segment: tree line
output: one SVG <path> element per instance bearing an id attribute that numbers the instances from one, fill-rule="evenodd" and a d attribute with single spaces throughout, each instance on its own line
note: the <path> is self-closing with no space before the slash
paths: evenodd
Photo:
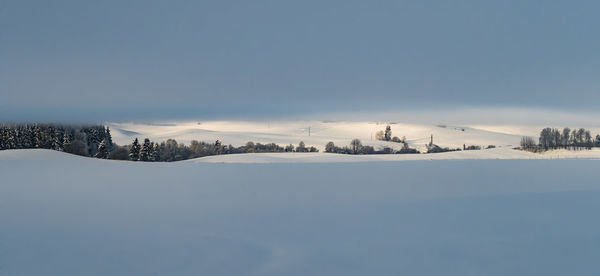
<path id="1" fill-rule="evenodd" d="M 136 137 L 132 144 L 121 147 L 109 155 L 109 159 L 156 162 L 159 161 L 172 162 L 208 156 L 227 154 L 254 153 L 281 152 L 319 152 L 314 146 L 307 146 L 302 141 L 296 146 L 291 144 L 283 147 L 274 143 L 269 143 L 265 144 L 259 143 L 255 143 L 251 141 L 242 146 L 237 147 L 230 145 L 224 145 L 218 140 L 213 143 L 192 140 L 189 145 L 184 144 L 172 139 L 159 143 L 153 142 L 146 138 L 142 144 Z"/>
<path id="2" fill-rule="evenodd" d="M 537 152 L 538 151 L 544 151 L 552 149 L 564 149 L 573 150 L 590 149 L 593 147 L 600 147 L 600 135 L 596 135 L 593 139 L 591 132 L 583 128 L 575 129 L 571 130 L 570 128 L 566 127 L 561 130 L 556 128 L 549 128 L 549 127 L 541 130 L 539 137 L 537 141 L 532 137 L 522 137 L 520 144 L 521 149 Z"/>
<path id="3" fill-rule="evenodd" d="M 333 142 L 328 142 L 325 147 L 325 152 L 331 153 L 348 154 L 406 154 L 421 153 L 417 150 L 409 147 L 405 142 L 401 150 L 395 150 L 389 147 L 384 147 L 376 151 L 373 146 L 363 145 L 359 139 L 353 139 L 348 146 L 340 147 L 336 146 Z"/>
<path id="4" fill-rule="evenodd" d="M 136 137 L 130 145 L 119 145 L 113 142 L 109 127 L 101 125 L 72 125 L 50 124 L 2 124 L 0 128 L 0 150 L 11 149 L 28 149 L 37 148 L 57 150 L 78 155 L 103 159 L 124 160 L 151 162 L 163 161 L 167 162 L 178 161 L 213 155 L 245 153 L 288 152 L 319 152 L 314 146 L 308 146 L 302 141 L 297 145 L 290 144 L 285 146 L 281 146 L 274 143 L 265 144 L 250 142 L 238 147 L 223 144 L 218 140 L 213 143 L 193 140 L 187 145 L 172 139 L 158 143 L 146 138 L 141 141 Z M 353 139 L 349 146 L 339 147 L 330 141 L 325 148 L 325 152 L 348 154 L 394 154 L 419 153 L 417 149 L 410 148 L 406 142 L 401 150 L 395 150 L 389 147 L 384 147 L 377 150 L 373 146 L 363 145 L 359 139 Z M 391 135 L 389 129 L 386 134 Z"/>
<path id="5" fill-rule="evenodd" d="M 244 153 L 285 152 L 319 152 L 314 146 L 308 146 L 302 141 L 297 145 L 281 146 L 271 142 L 267 144 L 248 142 L 244 145 L 237 147 L 230 145 L 224 145 L 218 140 L 213 143 L 193 140 L 189 145 L 179 143 L 173 139 L 158 143 L 146 138 L 141 142 L 137 137 L 128 145 L 118 145 L 113 142 L 109 127 L 101 125 L 73 125 L 51 124 L 0 124 L 0 150 L 17 149 L 33 149 L 38 148 L 56 150 L 78 155 L 103 159 L 124 160 L 152 162 L 162 161 L 169 162 L 214 155 Z"/>
<path id="6" fill-rule="evenodd" d="M 110 129 L 101 125 L 84 125 L 78 126 L 54 124 L 2 124 L 0 127 L 0 150 L 9 149 L 20 149 L 39 148 L 57 150 L 84 156 L 93 156 L 97 155 L 99 149 L 103 149 L 110 150 L 113 146 L 112 138 L 110 133 Z"/>
<path id="7" fill-rule="evenodd" d="M 319 152 L 314 146 L 308 146 L 302 141 L 297 145 L 290 144 L 283 146 L 273 143 L 266 144 L 249 142 L 242 146 L 223 145 L 219 139 L 213 143 L 193 140 L 187 145 L 172 139 L 158 143 L 146 138 L 141 141 L 136 137 L 130 145 L 118 145 L 113 142 L 109 127 L 101 125 L 72 125 L 50 124 L 1 124 L 0 129 L 0 150 L 39 148 L 56 150 L 83 156 L 105 159 L 156 162 L 160 161 L 167 162 L 178 161 L 213 155 L 247 153 L 286 152 Z M 340 147 L 331 142 L 326 143 L 325 152 L 344 154 L 412 154 L 421 153 L 416 149 L 410 148 L 404 137 L 402 139 L 391 136 L 391 127 L 387 126 L 385 130 L 378 133 L 378 139 L 401 143 L 404 145 L 398 150 L 385 146 L 376 150 L 373 146 L 365 145 L 358 139 L 353 139 L 349 145 Z M 586 144 L 589 139 L 589 132 L 573 131 L 572 145 Z M 543 129 L 541 141 L 545 141 L 539 145 L 555 145 L 546 141 L 555 141 L 546 136 L 553 137 L 556 130 Z M 427 147 L 427 153 L 432 153 L 459 150 L 439 147 L 431 142 Z M 476 146 L 463 146 L 464 150 L 470 150 L 481 149 Z"/>

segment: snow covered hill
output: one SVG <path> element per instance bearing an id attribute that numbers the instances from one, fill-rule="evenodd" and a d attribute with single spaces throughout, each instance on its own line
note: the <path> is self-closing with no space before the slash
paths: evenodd
<path id="1" fill-rule="evenodd" d="M 284 162 L 254 163 L 201 163 L 201 159 L 171 163 L 148 163 L 92 159 L 46 150 L 0 150 L 0 275 L 597 275 L 600 271 L 597 260 L 600 255 L 600 223 L 595 217 L 600 205 L 600 161 L 587 159 L 531 160 L 441 160 L 410 162 L 290 162 L 291 154 Z M 255 161 L 268 155 L 236 155 Z"/>
<path id="2" fill-rule="evenodd" d="M 164 141 L 171 138 L 188 145 L 191 140 L 211 142 L 218 140 L 238 147 L 249 141 L 264 143 L 276 143 L 280 145 L 297 144 L 302 140 L 309 146 L 316 146 L 322 153 L 289 154 L 285 153 L 230 155 L 214 156 L 188 161 L 189 162 L 264 163 L 279 162 L 346 162 L 447 159 L 545 159 L 568 158 L 600 158 L 600 150 L 596 149 L 589 151 L 571 151 L 559 150 L 536 154 L 514 150 L 519 144 L 522 136 L 536 135 L 542 127 L 525 125 L 515 126 L 495 126 L 491 125 L 463 126 L 435 125 L 371 122 L 290 121 L 261 122 L 238 121 L 214 121 L 210 122 L 178 122 L 154 124 L 132 123 L 108 123 L 112 130 L 113 140 L 119 144 L 129 144 L 135 138 L 149 138 L 154 141 Z M 352 139 L 359 138 L 363 144 L 373 146 L 376 150 L 386 146 L 398 150 L 402 147 L 401 143 L 381 141 L 375 139 L 376 132 L 385 129 L 386 125 L 391 126 L 393 136 L 405 137 L 411 148 L 416 148 L 422 152 L 426 151 L 425 146 L 430 140 L 433 134 L 434 143 L 443 147 L 458 148 L 471 145 L 481 146 L 482 150 L 440 153 L 424 155 L 420 154 L 354 156 L 333 155 L 323 153 L 324 147 L 331 140 L 338 146 L 348 146 Z M 495 145 L 495 149 L 484 149 L 489 145 Z"/>
<path id="3" fill-rule="evenodd" d="M 212 122 L 179 122 L 160 124 L 108 123 L 112 130 L 113 138 L 118 144 L 130 144 L 135 137 L 141 138 L 147 137 L 155 141 L 164 141 L 168 139 L 173 139 L 188 144 L 192 140 L 212 142 L 220 139 L 224 144 L 243 145 L 249 141 L 265 143 L 273 142 L 282 145 L 292 144 L 297 145 L 300 141 L 323 150 L 327 142 L 332 141 L 337 145 L 344 146 L 349 144 L 351 140 L 356 138 L 361 140 L 363 144 L 373 146 L 377 149 L 385 146 L 400 149 L 402 144 L 375 140 L 376 131 L 384 130 L 388 123 L 370 122 L 344 122 L 298 121 L 254 122 L 232 121 L 214 121 Z M 425 144 L 429 143 L 431 135 L 435 136 L 433 142 L 443 147 L 462 148 L 463 144 L 470 145 L 506 147 L 510 148 L 518 146 L 522 136 L 540 130 L 532 127 L 524 134 L 507 133 L 491 131 L 489 125 L 487 130 L 463 126 L 454 126 L 442 125 L 434 126 L 414 124 L 390 123 L 393 136 L 405 137 L 411 146 L 423 150 Z"/>

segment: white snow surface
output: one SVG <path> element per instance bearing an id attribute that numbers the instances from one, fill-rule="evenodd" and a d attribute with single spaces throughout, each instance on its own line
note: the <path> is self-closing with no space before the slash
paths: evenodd
<path id="1" fill-rule="evenodd" d="M 128 123 L 108 123 L 112 131 L 113 140 L 120 145 L 130 144 L 136 137 L 140 139 L 147 138 L 157 142 L 174 139 L 181 143 L 189 144 L 193 140 L 212 142 L 219 140 L 224 144 L 239 146 L 244 145 L 249 141 L 264 143 L 275 143 L 283 146 L 291 144 L 296 145 L 303 140 L 307 146 L 313 146 L 319 149 L 320 153 L 270 153 L 212 156 L 186 161 L 191 162 L 235 163 L 324 162 L 351 162 L 452 159 L 545 159 L 568 158 L 600 158 L 600 150 L 580 151 L 556 150 L 537 154 L 516 150 L 523 136 L 535 136 L 542 127 L 523 125 L 485 125 L 463 126 L 411 124 L 391 122 L 302 121 L 277 121 L 271 122 L 241 121 L 209 121 L 205 122 Z M 479 146 L 484 150 L 465 151 L 429 154 L 391 154 L 355 156 L 323 153 L 324 147 L 330 141 L 341 147 L 349 145 L 351 140 L 357 138 L 365 145 L 370 145 L 379 150 L 386 146 L 397 150 L 401 149 L 403 144 L 376 140 L 375 135 L 376 131 L 384 130 L 387 125 L 391 126 L 393 136 L 405 137 L 410 146 L 424 152 L 433 134 L 434 143 L 443 147 L 458 148 L 471 145 Z M 495 149 L 484 149 L 489 145 L 495 145 Z"/>
<path id="2" fill-rule="evenodd" d="M 590 158 L 543 160 L 515 159 L 506 160 L 488 159 L 434 160 L 391 162 L 380 156 L 347 156 L 320 154 L 256 154 L 227 156 L 231 161 L 204 162 L 207 158 L 170 163 L 148 163 L 92 159 L 46 150 L 0 150 L 0 275 L 599 275 L 600 223 L 596 216 L 600 205 L 600 161 Z"/>
<path id="3" fill-rule="evenodd" d="M 249 141 L 265 143 L 276 143 L 281 145 L 296 144 L 303 140 L 308 146 L 314 146 L 322 150 L 328 141 L 332 141 L 338 146 L 347 146 L 353 138 L 360 139 L 364 145 L 373 145 L 376 149 L 385 146 L 397 149 L 401 148 L 402 144 L 375 140 L 376 131 L 384 130 L 388 123 L 392 129 L 392 135 L 400 138 L 405 136 L 411 147 L 423 150 L 425 145 L 430 142 L 430 136 L 434 135 L 434 143 L 444 147 L 462 148 L 463 144 L 470 145 L 506 147 L 510 148 L 518 146 L 522 135 L 512 132 L 508 134 L 507 128 L 498 127 L 499 132 L 492 126 L 482 126 L 475 127 L 442 125 L 434 126 L 417 124 L 378 122 L 355 122 L 291 121 L 257 122 L 251 121 L 210 121 L 206 122 L 176 122 L 157 124 L 127 123 L 108 123 L 112 131 L 113 139 L 117 144 L 130 144 L 134 138 L 149 138 L 154 141 L 159 142 L 171 139 L 187 144 L 192 140 L 211 142 L 219 140 L 226 144 L 240 146 Z M 528 135 L 534 130 L 539 133 L 538 128 L 526 127 L 514 128 L 524 132 Z"/>
<path id="4" fill-rule="evenodd" d="M 600 149 L 595 148 L 591 150 L 572 151 L 566 150 L 555 150 L 542 153 L 533 153 L 507 148 L 498 148 L 494 149 L 463 151 L 427 154 L 383 154 L 361 155 L 353 155 L 326 153 L 260 153 L 236 154 L 204 157 L 190 160 L 183 161 L 183 162 L 204 163 L 295 163 L 303 162 L 316 163 L 341 162 L 358 162 L 381 161 L 400 161 L 423 160 L 446 160 L 469 159 L 477 160 L 480 159 L 600 159 Z"/>

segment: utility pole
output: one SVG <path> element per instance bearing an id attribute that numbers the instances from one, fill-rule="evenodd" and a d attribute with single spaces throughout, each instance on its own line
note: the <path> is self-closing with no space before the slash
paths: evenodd
<path id="1" fill-rule="evenodd" d="M 308 130 L 308 136 L 312 135 L 311 134 L 311 128 L 309 125 Z"/>

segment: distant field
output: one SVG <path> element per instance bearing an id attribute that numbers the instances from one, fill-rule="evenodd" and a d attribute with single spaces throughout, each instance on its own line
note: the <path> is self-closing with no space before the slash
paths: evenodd
<path id="1" fill-rule="evenodd" d="M 322 150 L 327 142 L 332 141 L 338 145 L 348 145 L 352 139 L 360 139 L 364 145 L 372 145 L 376 148 L 386 146 L 399 149 L 403 146 L 398 143 L 379 141 L 375 139 L 377 131 L 384 130 L 388 123 L 382 122 L 323 122 L 319 121 L 255 122 L 231 121 L 207 122 L 181 122 L 166 124 L 108 123 L 111 128 L 114 141 L 119 144 L 130 144 L 135 137 L 147 137 L 158 142 L 173 139 L 187 144 L 192 140 L 212 142 L 219 140 L 225 144 L 242 145 L 249 141 L 265 143 L 277 143 L 283 145 L 292 144 L 296 145 L 303 140 L 307 145 L 314 146 Z M 463 144 L 483 146 L 494 145 L 498 147 L 518 147 L 522 134 L 497 132 L 488 126 L 487 130 L 463 126 L 454 126 L 444 125 L 436 126 L 412 124 L 390 123 L 393 136 L 405 137 L 410 146 L 422 150 L 433 134 L 435 143 L 444 147 L 462 148 Z M 539 132 L 538 127 L 527 127 L 528 132 Z M 507 128 L 498 128 L 503 132 Z"/>

